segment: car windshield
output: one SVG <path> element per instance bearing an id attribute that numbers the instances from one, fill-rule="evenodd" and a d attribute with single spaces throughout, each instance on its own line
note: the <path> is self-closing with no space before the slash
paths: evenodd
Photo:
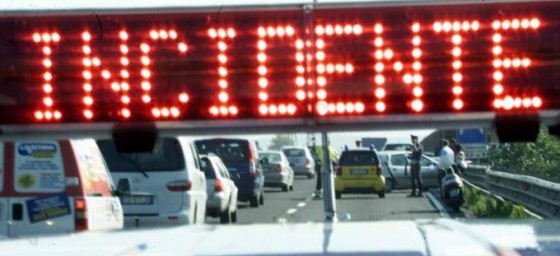
<path id="1" fill-rule="evenodd" d="M 248 161 L 249 159 L 248 143 L 246 142 L 234 140 L 235 141 L 225 140 L 200 140 L 195 142 L 199 153 L 204 154 L 213 153 L 219 156 L 225 163 L 232 162 L 237 162 Z"/>
<path id="2" fill-rule="evenodd" d="M 444 0 L 244 0 L 188 1 L 164 0 L 104 1 L 23 0 L 0 2 L 0 216 L 0 255 L 133 255 L 137 254 L 220 255 L 489 255 L 496 253 L 510 256 L 509 246 L 522 255 L 560 255 L 560 13 L 560 0 L 494 0 L 490 1 Z M 558 240 L 552 252 L 546 250 L 550 240 Z M 509 225 L 524 230 L 515 236 Z M 478 248 L 492 245 L 489 253 Z"/>
<path id="3" fill-rule="evenodd" d="M 268 162 L 273 163 L 281 163 L 282 161 L 281 155 L 278 153 L 260 152 L 259 155 L 260 159 L 268 159 Z"/>
<path id="4" fill-rule="evenodd" d="M 379 164 L 379 160 L 375 152 L 371 151 L 363 151 L 359 152 L 344 152 L 341 157 L 340 160 L 340 165 L 344 166 L 359 165 L 377 165 Z"/>
<path id="5" fill-rule="evenodd" d="M 117 149 L 113 140 L 99 140 L 97 143 L 111 172 L 146 172 L 169 171 L 176 171 L 185 168 L 184 158 L 182 157 L 183 152 L 177 139 L 162 139 L 160 145 L 158 145 L 152 153 L 118 153 Z"/>

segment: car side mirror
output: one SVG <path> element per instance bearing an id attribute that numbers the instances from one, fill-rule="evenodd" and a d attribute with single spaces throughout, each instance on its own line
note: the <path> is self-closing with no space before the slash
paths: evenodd
<path id="1" fill-rule="evenodd" d="M 131 193 L 131 181 L 129 178 L 125 178 L 119 180 L 116 193 L 117 196 L 126 195 Z"/>
<path id="2" fill-rule="evenodd" d="M 387 166 L 389 166 L 387 162 L 382 162 L 382 165 Z"/>

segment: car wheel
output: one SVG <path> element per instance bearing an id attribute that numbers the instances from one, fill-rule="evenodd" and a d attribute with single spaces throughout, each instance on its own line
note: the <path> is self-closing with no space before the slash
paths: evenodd
<path id="1" fill-rule="evenodd" d="M 285 184 L 287 185 L 283 185 L 282 187 L 282 191 L 284 192 L 288 192 L 289 190 L 289 185 Z"/>
<path id="2" fill-rule="evenodd" d="M 385 198 L 385 192 L 383 191 L 384 192 L 379 192 L 378 194 L 380 198 Z"/>
<path id="3" fill-rule="evenodd" d="M 257 195 L 253 196 L 250 200 L 250 207 L 255 208 L 259 206 L 259 199 Z"/>
<path id="4" fill-rule="evenodd" d="M 290 191 L 293 191 L 294 190 L 294 186 L 292 185 L 290 185 L 289 188 Z"/>
<path id="5" fill-rule="evenodd" d="M 226 211 L 222 212 L 220 215 L 220 223 L 223 224 L 228 224 L 232 222 L 231 217 L 231 212 L 229 208 L 229 206 Z"/>
<path id="6" fill-rule="evenodd" d="M 309 179 L 313 179 L 314 178 L 314 174 L 307 174 L 307 178 Z"/>
<path id="7" fill-rule="evenodd" d="M 237 211 L 235 211 L 231 213 L 231 217 L 232 223 L 237 223 Z"/>
<path id="8" fill-rule="evenodd" d="M 391 179 L 386 179 L 385 182 L 385 192 L 390 193 L 394 188 L 394 181 Z"/>
<path id="9" fill-rule="evenodd" d="M 341 192 L 335 191 L 335 197 L 336 199 L 340 199 L 342 194 Z"/>
<path id="10" fill-rule="evenodd" d="M 261 192 L 261 195 L 259 199 L 259 203 L 260 205 L 264 205 L 264 192 Z"/>

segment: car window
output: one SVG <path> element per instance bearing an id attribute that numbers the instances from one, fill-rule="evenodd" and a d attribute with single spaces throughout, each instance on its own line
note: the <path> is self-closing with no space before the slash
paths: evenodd
<path id="1" fill-rule="evenodd" d="M 432 165 L 432 163 L 428 158 L 424 157 L 422 157 L 420 162 L 421 166 L 428 166 Z"/>
<path id="2" fill-rule="evenodd" d="M 361 152 L 344 152 L 341 157 L 340 160 L 340 164 L 343 165 L 378 165 L 379 163 L 379 159 L 374 151 L 365 151 Z"/>
<path id="3" fill-rule="evenodd" d="M 207 179 L 214 179 L 216 178 L 216 174 L 215 173 L 214 168 L 210 159 L 206 157 L 203 157 L 201 160 L 201 168 L 203 172 L 204 172 Z"/>
<path id="4" fill-rule="evenodd" d="M 395 166 L 403 166 L 407 164 L 407 160 L 405 155 L 403 154 L 396 154 L 391 157 L 391 164 Z"/>
<path id="5" fill-rule="evenodd" d="M 279 163 L 283 162 L 283 160 L 281 156 L 281 154 L 277 153 L 260 153 L 259 156 L 261 160 L 265 158 L 267 158 L 269 163 Z"/>
<path id="6" fill-rule="evenodd" d="M 248 161 L 250 153 L 249 152 L 249 145 L 248 141 L 220 139 L 218 140 L 200 140 L 195 142 L 197 149 L 199 154 L 206 154 L 213 153 L 220 157 L 223 162 L 233 162 Z"/>
<path id="7" fill-rule="evenodd" d="M 283 150 L 284 154 L 288 157 L 305 157 L 306 155 L 306 153 L 304 149 L 296 148 L 288 148 L 290 149 L 285 149 Z"/>

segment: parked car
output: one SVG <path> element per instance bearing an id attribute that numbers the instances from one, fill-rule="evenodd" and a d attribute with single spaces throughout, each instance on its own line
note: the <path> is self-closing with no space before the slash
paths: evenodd
<path id="1" fill-rule="evenodd" d="M 207 215 L 213 217 L 219 217 L 221 223 L 233 223 L 237 222 L 237 201 L 238 189 L 235 185 L 234 181 L 231 178 L 227 169 L 220 158 L 213 154 L 208 155 L 201 155 L 201 165 L 206 177 L 208 201 L 207 204 Z"/>
<path id="2" fill-rule="evenodd" d="M 335 188 L 335 196 L 338 200 L 343 193 L 377 193 L 381 198 L 385 198 L 385 179 L 382 173 L 381 163 L 376 151 L 372 150 L 358 149 L 348 150 L 342 152 L 336 169 Z"/>
<path id="3" fill-rule="evenodd" d="M 185 224 L 199 224 L 204 223 L 207 199 L 205 175 L 202 171 L 198 155 L 194 144 L 186 138 L 178 137 L 161 137 L 153 153 L 119 153 L 112 139 L 97 140 L 97 142 L 109 167 L 112 177 L 119 185 L 121 193 L 120 198 L 124 208 L 125 222 L 125 227 L 159 226 Z"/>
<path id="4" fill-rule="evenodd" d="M 259 162 L 257 161 L 259 156 L 254 142 L 243 139 L 233 139 L 217 138 L 215 139 L 208 139 L 198 140 L 195 142 L 199 153 L 204 154 L 214 153 L 220 158 L 226 166 L 238 189 L 238 200 L 244 202 L 249 202 L 251 207 L 257 207 L 264 204 L 264 192 L 263 188 L 265 179 Z"/>
<path id="5" fill-rule="evenodd" d="M 0 143 L 0 220 L 0 236 L 15 237 L 94 230 L 123 229 L 123 210 L 118 198 L 114 195 L 114 187 L 106 165 L 100 152 L 93 138 L 72 140 L 44 141 L 9 141 Z"/>
<path id="6" fill-rule="evenodd" d="M 301 146 L 289 146 L 287 147 L 283 147 L 282 151 L 287 158 L 291 165 L 295 175 L 304 175 L 311 179 L 315 177 L 315 162 L 309 149 L 309 148 Z"/>
<path id="7" fill-rule="evenodd" d="M 386 177 L 386 191 L 389 192 L 394 189 L 407 189 L 411 188 L 410 160 L 409 160 L 411 153 L 406 151 L 385 151 L 378 153 L 384 169 L 383 172 Z M 438 173 L 438 163 L 433 159 L 425 155 L 423 155 L 420 162 L 421 168 L 421 174 L 424 185 L 424 189 L 428 189 L 430 187 L 438 187 L 437 175 Z"/>
<path id="8" fill-rule="evenodd" d="M 294 180 L 294 172 L 291 167 L 290 163 L 282 151 L 260 151 L 259 154 L 260 159 L 263 169 L 265 177 L 265 186 L 270 187 L 278 187 L 282 188 L 282 191 L 287 192 L 293 190 L 294 188 L 293 184 Z"/>

